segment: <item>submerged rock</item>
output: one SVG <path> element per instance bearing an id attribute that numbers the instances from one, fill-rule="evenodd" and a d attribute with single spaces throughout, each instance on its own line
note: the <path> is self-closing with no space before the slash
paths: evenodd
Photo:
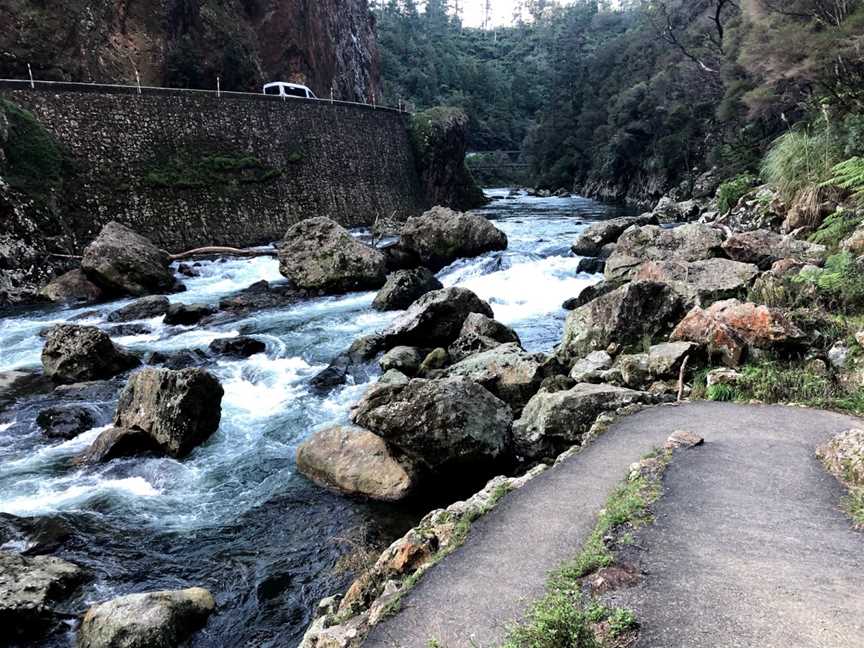
<path id="1" fill-rule="evenodd" d="M 443 285 L 427 268 L 421 267 L 413 270 L 401 270 L 390 275 L 384 285 L 376 296 L 372 304 L 373 308 L 382 311 L 407 309 L 410 305 L 420 297 L 432 291 L 442 289 Z"/>
<path id="2" fill-rule="evenodd" d="M 606 294 L 571 312 L 566 319 L 563 339 L 558 351 L 558 358 L 565 363 L 570 363 L 594 351 L 604 350 L 612 343 L 623 345 L 641 344 L 647 339 L 653 339 L 668 332 L 678 321 L 683 311 L 682 298 L 667 285 L 654 282 L 632 282 L 614 291 Z"/>
<path id="3" fill-rule="evenodd" d="M 221 417 L 221 400 L 224 392 L 219 382 L 212 374 L 200 369 L 177 370 L 146 368 L 132 376 L 120 396 L 114 421 L 116 427 L 144 431 L 154 439 L 162 451 L 171 456 L 180 458 L 205 441 L 218 429 Z"/>
<path id="4" fill-rule="evenodd" d="M 475 257 L 487 252 L 506 249 L 508 244 L 507 236 L 484 217 L 478 214 L 457 212 L 444 207 L 435 207 L 418 217 L 409 218 L 403 226 L 400 233 L 400 245 L 418 256 L 423 264 L 434 270 L 438 270 L 448 265 L 457 259 Z"/>
<path id="5" fill-rule="evenodd" d="M 297 302 L 306 295 L 292 286 L 286 285 L 272 285 L 266 281 L 262 280 L 231 296 L 222 299 L 219 303 L 220 310 L 240 314 L 250 311 L 257 311 L 288 306 Z"/>
<path id="6" fill-rule="evenodd" d="M 394 457 L 384 440 L 371 432 L 358 427 L 333 427 L 315 433 L 300 445 L 297 452 L 297 467 L 300 472 L 317 483 L 349 495 L 357 495 L 383 501 L 399 501 L 408 496 L 415 486 L 413 471 L 407 463 Z"/>
<path id="7" fill-rule="evenodd" d="M 148 433 L 137 429 L 131 429 L 112 427 L 101 433 L 85 452 L 76 457 L 75 464 L 91 464 L 104 463 L 116 459 L 143 455 L 152 453 L 160 454 L 160 447 Z"/>
<path id="8" fill-rule="evenodd" d="M 61 324 L 53 327 L 48 331 L 41 356 L 44 374 L 56 382 L 68 384 L 109 378 L 140 365 L 138 358 L 120 347 L 116 346 L 105 333 L 94 327 Z"/>
<path id="9" fill-rule="evenodd" d="M 326 217 L 316 217 L 299 222 L 289 229 L 279 249 L 280 272 L 292 282 L 297 288 L 335 294 L 382 287 L 386 279 L 386 267 L 384 255 L 379 251 L 359 241 L 336 222 Z"/>
<path id="10" fill-rule="evenodd" d="M 104 298 L 104 293 L 101 288 L 91 281 L 82 270 L 76 269 L 68 272 L 54 279 L 38 292 L 41 296 L 55 303 L 94 303 L 100 301 Z"/>
<path id="11" fill-rule="evenodd" d="M 204 588 L 192 588 L 184 590 L 152 592 L 126 595 L 103 603 L 97 604 L 88 609 L 83 618 L 78 633 L 76 648 L 167 648 L 182 645 L 190 635 L 202 627 L 216 606 L 213 596 Z"/>
<path id="12" fill-rule="evenodd" d="M 471 291 L 463 288 L 453 287 L 428 293 L 413 303 L 409 309 L 395 320 L 383 334 L 389 346 L 400 344 L 423 347 L 440 346 L 447 346 L 458 337 L 467 318 L 472 313 L 479 313 L 491 318 L 495 316 L 488 304 Z"/>
<path id="13" fill-rule="evenodd" d="M 704 346 L 710 355 L 720 357 L 724 364 L 733 368 L 742 363 L 751 348 L 770 350 L 790 349 L 799 346 L 806 340 L 806 336 L 778 310 L 750 303 L 744 303 L 734 299 L 715 303 L 707 309 L 697 307 L 691 310 L 675 329 L 670 337 L 671 341 L 690 341 Z"/>
<path id="14" fill-rule="evenodd" d="M 97 237 L 84 251 L 81 267 L 88 278 L 105 290 L 112 293 L 139 295 L 170 292 L 174 289 L 175 279 L 169 267 L 169 258 L 167 253 L 155 246 L 151 241 L 119 223 L 111 221 L 105 226 Z"/>
<path id="15" fill-rule="evenodd" d="M 185 304 L 179 303 L 170 305 L 165 315 L 164 322 L 167 325 L 176 325 L 191 326 L 198 323 L 206 317 L 212 315 L 216 312 L 215 308 L 206 304 Z"/>
<path id="16" fill-rule="evenodd" d="M 31 640 L 49 633 L 59 621 L 55 608 L 56 604 L 73 593 L 86 577 L 84 571 L 76 565 L 58 558 L 46 556 L 26 557 L 12 552 L 0 551 L 0 625 L 3 629 L 3 643 Z"/>
<path id="17" fill-rule="evenodd" d="M 541 391 L 531 399 L 525 408 L 520 419 L 513 424 L 513 438 L 517 453 L 528 459 L 552 457 L 567 447 L 581 443 L 584 435 L 588 432 L 600 414 L 638 403 L 648 403 L 651 399 L 649 395 L 641 392 L 605 384 L 589 384 L 581 383 L 568 390 L 552 392 Z"/>
<path id="18" fill-rule="evenodd" d="M 392 384 L 376 385 L 369 389 L 352 413 L 353 422 L 379 435 L 410 458 L 432 470 L 444 467 L 492 462 L 502 458 L 509 451 L 512 415 L 508 406 L 481 386 L 465 378 L 448 378 L 439 380 L 414 379 L 406 385 Z"/>
<path id="19" fill-rule="evenodd" d="M 164 296 L 148 296 L 137 300 L 126 306 L 116 310 L 110 313 L 107 318 L 109 322 L 126 322 L 157 317 L 163 315 L 168 312 L 170 305 L 168 298 Z"/>
<path id="20" fill-rule="evenodd" d="M 40 411 L 36 420 L 37 424 L 43 431 L 46 436 L 54 438 L 71 439 L 94 427 L 96 421 L 91 410 L 86 407 L 77 405 L 58 405 Z"/>

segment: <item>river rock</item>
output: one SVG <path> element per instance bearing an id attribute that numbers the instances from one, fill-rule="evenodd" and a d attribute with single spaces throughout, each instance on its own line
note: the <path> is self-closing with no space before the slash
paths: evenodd
<path id="1" fill-rule="evenodd" d="M 84 615 L 78 633 L 76 648 L 167 648 L 182 645 L 196 631 L 202 627 L 216 606 L 213 596 L 205 589 L 196 587 L 184 590 L 151 592 L 126 595 L 90 607 Z"/>
<path id="2" fill-rule="evenodd" d="M 271 285 L 268 281 L 262 280 L 231 296 L 221 299 L 219 303 L 220 310 L 236 314 L 285 307 L 295 303 L 307 295 L 292 286 L 288 285 Z"/>
<path id="3" fill-rule="evenodd" d="M 292 282 L 297 288 L 335 294 L 359 290 L 380 288 L 386 281 L 386 267 L 384 254 L 352 237 L 349 232 L 334 221 L 325 217 L 316 217 L 299 222 L 289 229 L 279 249 L 280 272 Z"/>
<path id="4" fill-rule="evenodd" d="M 119 223 L 111 221 L 105 226 L 97 237 L 84 251 L 81 267 L 85 274 L 95 283 L 108 292 L 120 294 L 143 295 L 168 292 L 174 289 L 175 279 L 170 269 L 168 254 L 155 246 L 151 241 Z"/>
<path id="5" fill-rule="evenodd" d="M 40 290 L 39 294 L 49 300 L 56 303 L 94 303 L 102 300 L 104 296 L 102 289 L 90 280 L 82 270 L 76 268 L 56 278 Z"/>
<path id="6" fill-rule="evenodd" d="M 669 342 L 652 346 L 647 352 L 634 354 L 625 354 L 618 357 L 614 366 L 621 374 L 623 384 L 628 387 L 635 388 L 645 386 L 655 381 L 670 378 L 677 378 L 684 359 L 698 351 L 698 345 L 691 342 Z"/>
<path id="7" fill-rule="evenodd" d="M 508 406 L 481 386 L 465 378 L 447 378 L 439 380 L 414 379 L 406 385 L 376 385 L 370 388 L 352 412 L 353 422 L 379 435 L 410 458 L 429 469 L 487 463 L 503 458 L 509 449 L 512 415 Z"/>
<path id="8" fill-rule="evenodd" d="M 752 231 L 735 233 L 724 242 L 723 247 L 725 252 L 731 259 L 745 263 L 755 264 L 762 270 L 769 270 L 774 263 L 782 259 L 791 259 L 806 264 L 822 266 L 828 253 L 825 246 L 796 239 L 789 235 L 783 236 L 769 230 L 762 229 Z"/>
<path id="9" fill-rule="evenodd" d="M 126 306 L 116 310 L 110 313 L 107 318 L 109 322 L 126 322 L 138 320 L 154 318 L 166 314 L 171 304 L 166 296 L 148 296 L 137 300 Z"/>
<path id="10" fill-rule="evenodd" d="M 403 226 L 400 233 L 400 246 L 416 254 L 424 265 L 434 270 L 438 270 L 448 265 L 457 259 L 475 257 L 490 251 L 506 249 L 508 244 L 507 236 L 483 216 L 473 213 L 460 213 L 444 207 L 435 207 L 418 217 L 409 218 Z"/>
<path id="11" fill-rule="evenodd" d="M 186 304 L 178 303 L 176 304 L 171 304 L 165 314 L 164 323 L 168 325 L 192 326 L 198 323 L 206 317 L 212 315 L 216 312 L 215 308 L 206 304 Z"/>
<path id="12" fill-rule="evenodd" d="M 247 358 L 266 351 L 266 345 L 263 341 L 247 336 L 240 336 L 229 338 L 222 338 L 212 341 L 209 346 L 210 352 L 218 355 L 239 358 Z"/>
<path id="13" fill-rule="evenodd" d="M 545 376 L 544 369 L 545 356 L 541 354 L 525 352 L 518 343 L 510 343 L 497 346 L 493 349 L 472 355 L 447 368 L 445 375 L 449 377 L 465 377 L 481 385 L 510 406 L 515 415 L 519 414 L 524 406 L 539 389 Z"/>
<path id="14" fill-rule="evenodd" d="M 577 255 L 589 257 L 601 257 L 605 245 L 612 243 L 616 243 L 621 235 L 631 226 L 658 225 L 660 221 L 652 214 L 644 214 L 637 217 L 623 217 L 600 221 L 592 224 L 580 234 L 572 246 L 572 251 Z"/>
<path id="15" fill-rule="evenodd" d="M 384 255 L 387 272 L 391 273 L 403 270 L 411 270 L 421 266 L 421 260 L 414 252 L 406 249 L 399 242 L 395 242 L 387 245 L 383 245 L 380 249 Z"/>
<path id="16" fill-rule="evenodd" d="M 408 496 L 414 488 L 415 482 L 413 471 L 406 463 L 395 458 L 383 439 L 369 431 L 355 427 L 332 427 L 315 433 L 300 445 L 297 452 L 297 468 L 304 475 L 321 485 L 349 495 L 356 495 L 384 501 L 399 501 Z"/>
<path id="17" fill-rule="evenodd" d="M 102 432 L 87 449 L 75 459 L 75 464 L 92 464 L 105 463 L 115 459 L 131 457 L 149 454 L 160 454 L 160 447 L 149 434 L 141 430 L 112 427 Z"/>
<path id="18" fill-rule="evenodd" d="M 514 343 L 521 346 L 521 342 L 517 333 L 509 327 L 481 313 L 471 313 L 465 320 L 461 329 L 459 336 L 448 348 L 448 353 L 452 361 L 457 362 L 473 354 L 492 349 L 502 344 Z"/>
<path id="19" fill-rule="evenodd" d="M 599 297 L 615 290 L 621 286 L 623 282 L 617 281 L 606 281 L 604 280 L 592 285 L 586 286 L 577 297 L 566 300 L 562 305 L 563 310 L 572 311 L 590 302 Z"/>
<path id="20" fill-rule="evenodd" d="M 488 304 L 471 291 L 463 288 L 452 287 L 427 293 L 412 304 L 406 312 L 398 317 L 383 334 L 389 346 L 400 344 L 423 347 L 440 346 L 446 347 L 459 336 L 463 325 L 470 313 L 479 313 L 491 318 L 495 316 Z"/>
<path id="21" fill-rule="evenodd" d="M 654 282 L 632 282 L 604 295 L 573 311 L 567 316 L 562 343 L 558 350 L 559 360 L 568 365 L 594 351 L 604 350 L 612 343 L 623 345 L 640 344 L 649 338 L 653 339 L 666 333 L 674 327 L 683 312 L 682 298 L 667 285 Z"/>
<path id="22" fill-rule="evenodd" d="M 584 437 L 601 413 L 613 411 L 632 404 L 650 402 L 650 396 L 645 393 L 606 384 L 593 384 L 581 383 L 568 390 L 552 392 L 542 391 L 535 395 L 526 406 L 521 417 L 513 426 L 513 438 L 516 452 L 525 458 L 534 459 L 553 457 L 567 447 L 581 443 Z"/>
<path id="23" fill-rule="evenodd" d="M 365 382 L 368 378 L 364 368 L 364 364 L 386 348 L 385 339 L 378 335 L 367 335 L 355 340 L 349 348 L 335 357 L 326 368 L 314 376 L 310 381 L 313 387 L 320 392 L 326 392 L 346 382 L 349 376 L 354 378 L 356 383 Z"/>
<path id="24" fill-rule="evenodd" d="M 605 274 L 607 280 L 618 280 L 630 278 L 640 265 L 648 261 L 673 261 L 684 262 L 704 260 L 721 255 L 724 237 L 721 231 L 705 224 L 691 223 L 682 226 L 669 229 L 656 226 L 635 227 L 628 230 L 619 238 L 615 252 L 607 260 Z"/>
<path id="25" fill-rule="evenodd" d="M 423 360 L 419 368 L 418 373 L 419 377 L 439 377 L 439 373 L 450 364 L 451 360 L 448 351 L 441 347 L 437 347 L 429 352 Z"/>
<path id="26" fill-rule="evenodd" d="M 416 347 L 398 346 L 386 352 L 379 362 L 382 371 L 387 371 L 395 369 L 407 375 L 412 376 L 416 375 L 424 359 L 424 355 Z"/>
<path id="27" fill-rule="evenodd" d="M 55 605 L 73 593 L 86 577 L 84 571 L 76 565 L 55 557 L 45 556 L 27 557 L 7 551 L 0 551 L 0 622 L 3 628 L 3 645 L 11 645 L 47 634 L 59 620 L 55 611 Z"/>
<path id="28" fill-rule="evenodd" d="M 612 367 L 614 360 L 610 354 L 604 350 L 600 350 L 591 353 L 576 362 L 570 371 L 569 378 L 577 383 L 598 383 L 602 381 L 603 374 Z M 571 384 L 568 389 L 573 386 Z"/>
<path id="29" fill-rule="evenodd" d="M 689 305 L 707 306 L 716 301 L 744 296 L 759 274 L 759 270 L 756 265 L 718 258 L 690 262 L 665 261 L 661 262 L 650 261 L 641 265 L 632 277 L 634 281 L 654 281 L 670 285 L 685 301 Z"/>
<path id="30" fill-rule="evenodd" d="M 439 290 L 444 287 L 429 269 L 423 267 L 412 270 L 401 270 L 390 275 L 385 284 L 377 294 L 372 305 L 376 310 L 382 311 L 406 309 L 421 296 L 435 290 Z"/>
<path id="31" fill-rule="evenodd" d="M 36 420 L 37 424 L 43 431 L 45 435 L 52 438 L 71 439 L 94 427 L 96 422 L 93 413 L 87 407 L 76 405 L 58 405 L 40 411 Z"/>
<path id="32" fill-rule="evenodd" d="M 706 309 L 694 307 L 677 326 L 670 337 L 670 341 L 689 341 L 703 345 L 711 356 L 718 356 L 726 366 L 733 367 L 740 365 L 746 357 L 748 350 L 755 348 L 775 351 L 799 347 L 807 337 L 777 309 L 732 299 L 715 303 Z"/>
<path id="33" fill-rule="evenodd" d="M 146 368 L 131 377 L 120 396 L 114 421 L 116 427 L 142 430 L 151 436 L 166 454 L 179 458 L 188 454 L 193 448 L 207 440 L 218 428 L 221 417 L 221 400 L 224 392 L 218 380 L 211 374 L 201 369 L 186 369 L 178 370 Z"/>
<path id="34" fill-rule="evenodd" d="M 138 366 L 141 362 L 134 355 L 115 345 L 105 333 L 94 327 L 61 324 L 51 328 L 48 332 L 41 356 L 44 374 L 56 382 L 69 384 L 86 381 L 106 379 Z"/>
<path id="35" fill-rule="evenodd" d="M 152 365 L 158 365 L 169 369 L 178 370 L 201 366 L 210 360 L 206 353 L 200 349 L 185 349 L 178 351 L 169 353 L 156 351 L 146 356 L 147 364 Z"/>

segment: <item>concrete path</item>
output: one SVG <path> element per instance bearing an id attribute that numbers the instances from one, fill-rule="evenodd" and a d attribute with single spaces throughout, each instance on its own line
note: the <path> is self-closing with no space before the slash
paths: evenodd
<path id="1" fill-rule="evenodd" d="M 652 573 L 638 588 L 621 595 L 644 623 L 639 645 L 668 648 L 806 648 L 853 648 L 864 645 L 864 535 L 854 531 L 839 508 L 843 490 L 814 457 L 815 446 L 832 434 L 864 423 L 851 417 L 805 409 L 711 403 L 695 403 L 647 410 L 623 420 L 584 451 L 504 499 L 496 509 L 476 523 L 464 546 L 430 570 L 403 602 L 402 611 L 373 630 L 364 646 L 388 648 L 428 648 L 431 639 L 448 648 L 486 648 L 499 645 L 512 622 L 520 620 L 530 603 L 544 594 L 547 573 L 576 555 L 596 522 L 596 515 L 632 463 L 663 442 L 674 430 L 687 429 L 705 437 L 706 445 L 673 462 L 668 478 L 669 488 L 659 506 L 659 523 L 645 532 L 643 566 Z"/>

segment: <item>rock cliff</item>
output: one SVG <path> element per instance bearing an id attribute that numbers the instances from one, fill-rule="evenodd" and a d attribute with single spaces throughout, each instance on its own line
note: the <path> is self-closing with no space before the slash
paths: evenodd
<path id="1" fill-rule="evenodd" d="M 306 83 L 319 95 L 348 100 L 369 100 L 378 90 L 378 53 L 375 42 L 374 21 L 365 0 L 147 0 L 138 3 L 125 0 L 69 0 L 63 3 L 22 0 L 0 0 L 0 78 L 27 78 L 29 62 L 37 79 L 134 84 L 137 70 L 142 84 L 178 87 L 214 88 L 219 75 L 224 90 L 257 91 L 266 80 L 282 80 Z"/>

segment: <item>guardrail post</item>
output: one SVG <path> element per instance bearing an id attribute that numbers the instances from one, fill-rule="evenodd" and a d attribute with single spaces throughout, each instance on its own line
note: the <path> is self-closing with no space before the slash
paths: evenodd
<path id="1" fill-rule="evenodd" d="M 135 72 L 136 82 L 137 92 L 140 96 L 142 93 L 140 80 L 140 76 L 138 71 L 136 68 Z"/>
<path id="2" fill-rule="evenodd" d="M 31 89 L 35 89 L 35 84 L 32 72 L 31 66 L 29 63 L 27 64 L 30 83 Z"/>
<path id="3" fill-rule="evenodd" d="M 217 98 L 221 98 L 221 81 L 220 76 L 217 75 Z"/>

